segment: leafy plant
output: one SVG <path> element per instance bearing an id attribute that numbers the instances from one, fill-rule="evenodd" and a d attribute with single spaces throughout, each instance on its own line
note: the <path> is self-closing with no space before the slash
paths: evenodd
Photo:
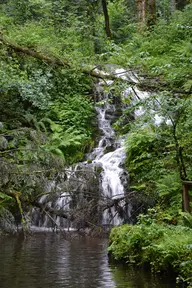
<path id="1" fill-rule="evenodd" d="M 192 262 L 192 245 L 191 241 L 192 237 L 192 230 L 188 228 L 180 226 L 165 226 L 152 223 L 153 224 L 146 225 L 142 224 L 133 226 L 131 225 L 125 225 L 121 227 L 113 228 L 110 235 L 108 252 L 117 260 L 125 260 L 129 264 L 133 263 L 142 265 L 145 264 L 150 264 L 151 269 L 156 272 L 165 272 L 170 269 L 177 273 L 180 280 L 185 281 L 189 286 L 192 282 L 191 266 Z"/>
<path id="2" fill-rule="evenodd" d="M 12 201 L 12 197 L 11 197 L 4 193 L 0 192 L 0 211 L 2 207 L 4 208 L 5 207 Z"/>

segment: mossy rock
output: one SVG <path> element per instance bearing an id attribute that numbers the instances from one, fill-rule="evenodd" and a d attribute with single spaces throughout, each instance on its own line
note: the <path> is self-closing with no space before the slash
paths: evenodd
<path id="1" fill-rule="evenodd" d="M 4 150 L 8 148 L 8 142 L 6 138 L 2 136 L 0 136 L 0 150 Z"/>

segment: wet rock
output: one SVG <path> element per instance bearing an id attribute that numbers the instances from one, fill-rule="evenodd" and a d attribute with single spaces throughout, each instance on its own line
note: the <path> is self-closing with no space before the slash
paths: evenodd
<path id="1" fill-rule="evenodd" d="M 121 182 L 124 187 L 127 187 L 129 182 L 129 177 L 128 172 L 124 170 L 120 176 L 120 178 Z"/>
<path id="2" fill-rule="evenodd" d="M 15 220 L 13 216 L 10 212 L 11 211 L 6 210 L 5 208 L 1 208 L 0 215 L 0 230 L 4 232 L 5 233 L 11 234 L 15 234 L 17 232 L 17 228 L 15 224 Z"/>
<path id="3" fill-rule="evenodd" d="M 8 147 L 8 142 L 6 138 L 2 136 L 0 136 L 0 150 L 6 150 Z"/>
<path id="4" fill-rule="evenodd" d="M 115 144 L 114 146 L 112 145 L 108 146 L 107 146 L 105 150 L 106 154 L 107 153 L 114 151 L 115 146 L 114 148 Z"/>
<path id="5" fill-rule="evenodd" d="M 9 174 L 12 167 L 11 164 L 4 159 L 1 158 L 0 163 L 0 172 L 1 170 L 0 177 L 0 181 L 1 185 L 5 185 L 9 182 L 10 176 L 10 174 Z"/>

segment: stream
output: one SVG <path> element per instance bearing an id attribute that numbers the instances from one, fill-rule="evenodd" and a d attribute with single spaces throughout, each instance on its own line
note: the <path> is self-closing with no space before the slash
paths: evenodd
<path id="1" fill-rule="evenodd" d="M 67 242 L 62 234 L 48 233 L 36 233 L 24 241 L 18 237 L 5 237 L 0 238 L 0 287 L 3 288 L 90 288 L 166 288 L 173 288 L 177 286 L 169 279 L 163 279 L 141 270 L 125 267 L 125 265 L 118 265 L 108 263 L 107 248 L 107 239 L 102 239 L 74 236 Z"/>

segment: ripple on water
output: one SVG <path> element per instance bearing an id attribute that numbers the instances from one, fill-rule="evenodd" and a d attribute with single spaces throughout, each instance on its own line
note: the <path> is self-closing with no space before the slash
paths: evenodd
<path id="1" fill-rule="evenodd" d="M 63 236 L 51 233 L 38 233 L 23 241 L 19 238 L 0 238 L 0 288 L 59 288 L 63 287 L 70 288 L 138 288 L 142 287 L 149 288 L 171 288 L 176 287 L 174 283 L 167 280 L 161 280 L 143 272 L 121 266 L 108 263 L 108 259 L 106 251 L 107 243 L 106 239 L 91 239 L 87 237 L 77 237 L 67 242 Z"/>

